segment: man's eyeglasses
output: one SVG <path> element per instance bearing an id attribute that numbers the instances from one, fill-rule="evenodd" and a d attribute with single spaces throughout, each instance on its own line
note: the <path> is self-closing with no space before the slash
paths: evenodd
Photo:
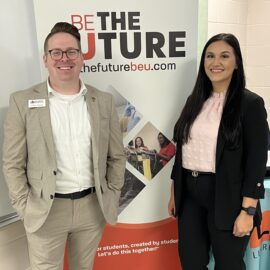
<path id="1" fill-rule="evenodd" d="M 78 49 L 69 49 L 65 51 L 63 51 L 59 49 L 51 49 L 53 50 L 48 50 L 48 52 L 53 60 L 60 60 L 62 59 L 64 54 L 66 54 L 66 56 L 68 59 L 73 60 L 77 59 L 80 53 L 80 50 Z"/>

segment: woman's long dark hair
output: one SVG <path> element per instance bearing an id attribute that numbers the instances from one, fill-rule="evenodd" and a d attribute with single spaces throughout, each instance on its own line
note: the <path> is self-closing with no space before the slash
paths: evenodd
<path id="1" fill-rule="evenodd" d="M 166 137 L 160 132 L 159 132 L 157 137 L 162 136 L 164 140 L 165 141 L 161 144 L 159 143 L 161 148 L 165 147 L 166 146 L 170 143 L 170 140 Z"/>
<path id="2" fill-rule="evenodd" d="M 193 90 L 191 94 L 188 98 L 174 129 L 174 141 L 182 144 L 187 143 L 190 135 L 190 130 L 193 123 L 197 116 L 200 112 L 205 101 L 211 94 L 212 90 L 212 84 L 205 72 L 204 63 L 206 50 L 210 44 L 219 41 L 224 41 L 233 48 L 234 53 L 236 60 L 236 68 L 233 73 L 229 86 L 227 90 L 226 102 L 224 106 L 221 125 L 220 127 L 226 143 L 229 146 L 233 148 L 237 146 L 240 134 L 241 127 L 240 116 L 240 105 L 242 92 L 245 87 L 245 77 L 241 52 L 239 43 L 235 35 L 222 33 L 216 35 L 209 39 L 204 48 L 202 54 L 197 79 Z"/>

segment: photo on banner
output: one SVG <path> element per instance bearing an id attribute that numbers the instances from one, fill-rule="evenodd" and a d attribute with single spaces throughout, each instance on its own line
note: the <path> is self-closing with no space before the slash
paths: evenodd
<path id="1" fill-rule="evenodd" d="M 164 168 L 174 155 L 175 155 L 176 149 L 175 145 L 163 134 L 158 130 L 149 122 L 136 134 L 136 135 L 128 144 L 125 148 L 125 152 L 127 157 L 127 161 L 143 175 L 145 176 L 147 180 L 151 180 L 158 174 L 160 170 Z"/>
<path id="2" fill-rule="evenodd" d="M 120 124 L 120 128 L 124 138 L 137 124 L 138 124 L 142 117 L 141 113 L 137 111 L 134 105 L 133 105 L 120 94 L 113 86 L 109 85 L 106 90 L 113 95 L 118 115 Z"/>

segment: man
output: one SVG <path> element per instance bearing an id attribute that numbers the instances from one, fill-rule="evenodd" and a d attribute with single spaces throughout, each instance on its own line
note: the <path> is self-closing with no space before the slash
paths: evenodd
<path id="1" fill-rule="evenodd" d="M 3 168 L 9 191 L 12 204 L 23 220 L 27 235 L 31 268 L 34 270 L 61 269 L 66 242 L 68 240 L 69 270 L 92 269 L 94 256 L 106 222 L 116 224 L 118 202 L 124 177 L 125 163 L 121 134 L 117 115 L 111 95 L 84 84 L 79 78 L 80 72 L 83 65 L 83 57 L 81 52 L 80 35 L 77 28 L 69 23 L 59 22 L 53 28 L 45 40 L 43 60 L 49 74 L 48 80 L 29 89 L 12 94 L 10 98 L 10 105 L 4 127 Z"/>

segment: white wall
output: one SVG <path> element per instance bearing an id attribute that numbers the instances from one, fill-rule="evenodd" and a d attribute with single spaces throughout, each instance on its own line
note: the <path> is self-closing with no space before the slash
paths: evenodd
<path id="1" fill-rule="evenodd" d="M 1 94 L 0 99 L 0 150 L 2 154 L 3 128 L 3 123 L 8 104 L 8 100 L 10 93 L 28 87 L 32 84 L 39 82 L 41 78 L 39 63 L 39 57 L 36 38 L 35 23 L 33 5 L 32 1 L 26 0 L 11 0 L 7 1 L 2 1 L 0 11 L 0 34 L 1 38 L 0 49 L 1 68 L 0 79 Z M 14 211 L 9 202 L 8 193 L 1 169 L 0 172 L 0 217 L 8 214 Z M 2 166 L 2 157 L 0 160 L 0 169 Z"/>
<path id="2" fill-rule="evenodd" d="M 1 88 L 0 93 L 0 150 L 2 154 L 3 128 L 3 123 L 8 104 L 8 98 L 11 92 L 26 88 L 35 83 L 39 82 L 41 78 L 39 63 L 39 58 L 36 37 L 34 14 L 32 1 L 26 0 L 10 0 L 1 2 L 0 15 L 0 34 L 1 38 L 0 49 L 0 59 L 1 65 L 0 82 Z M 29 267 L 29 263 L 25 233 L 21 220 L 14 223 L 0 228 L 0 270 L 24 270 Z M 14 212 L 9 201 L 7 189 L 3 177 L 1 168 L 0 173 L 0 217 Z M 0 166 L 2 169 L 2 157 L 0 160 Z"/>
<path id="3" fill-rule="evenodd" d="M 208 36 L 209 38 L 214 35 L 221 32 L 228 33 L 233 33 L 238 39 L 240 43 L 242 52 L 243 54 L 243 58 L 246 59 L 246 48 L 247 44 L 246 33 L 247 28 L 246 24 L 248 8 L 248 0 L 218 0 L 220 1 L 212 0 L 208 0 Z"/>
<path id="4" fill-rule="evenodd" d="M 247 56 L 246 67 L 247 83 L 249 87 L 260 95 L 264 97 L 264 98 L 268 113 L 268 120 L 270 115 L 270 0 L 248 0 L 247 32 Z"/>
<path id="5" fill-rule="evenodd" d="M 223 32 L 233 33 L 239 40 L 243 54 L 247 83 L 247 88 L 257 93 L 263 97 L 265 101 L 265 105 L 269 116 L 270 114 L 270 56 L 269 52 L 270 48 L 270 0 L 208 0 L 208 38 L 218 33 Z"/>

